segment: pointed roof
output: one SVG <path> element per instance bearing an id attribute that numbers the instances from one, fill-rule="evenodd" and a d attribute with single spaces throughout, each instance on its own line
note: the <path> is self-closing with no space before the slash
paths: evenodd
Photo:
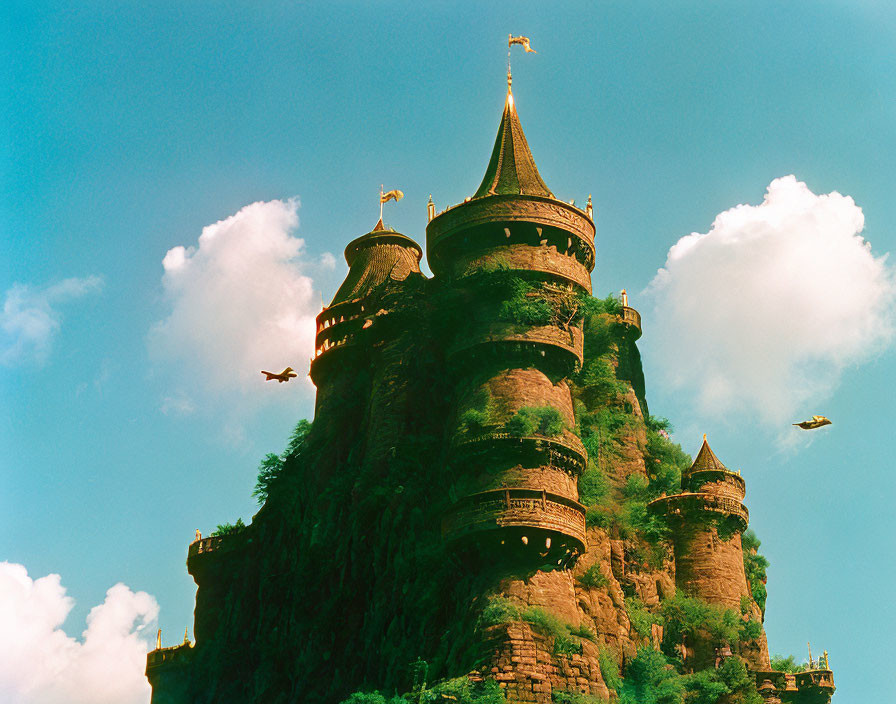
<path id="1" fill-rule="evenodd" d="M 719 460 L 708 444 L 705 433 L 703 443 L 692 465 L 687 473 L 689 474 L 698 471 L 708 471 L 717 470 L 728 471 L 727 467 Z"/>
<path id="2" fill-rule="evenodd" d="M 483 181 L 474 195 L 474 199 L 492 195 L 530 195 L 554 198 L 552 194 L 540 176 L 531 153 L 515 108 L 512 92 L 508 87 L 507 99 L 491 157 Z"/>

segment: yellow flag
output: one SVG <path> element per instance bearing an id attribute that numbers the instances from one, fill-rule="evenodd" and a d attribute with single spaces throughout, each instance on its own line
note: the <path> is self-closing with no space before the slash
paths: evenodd
<path id="1" fill-rule="evenodd" d="M 520 36 L 514 37 L 513 35 L 509 35 L 508 48 L 515 44 L 521 45 L 527 53 L 538 53 L 530 47 L 530 39 L 524 36 Z"/>
<path id="2" fill-rule="evenodd" d="M 397 201 L 404 197 L 402 190 L 394 189 L 387 192 L 381 194 L 380 202 L 385 203 L 391 200 Z"/>

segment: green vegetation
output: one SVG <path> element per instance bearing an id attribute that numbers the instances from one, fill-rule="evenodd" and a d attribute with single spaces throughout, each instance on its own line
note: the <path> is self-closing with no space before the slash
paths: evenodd
<path id="1" fill-rule="evenodd" d="M 490 426 L 494 425 L 493 414 L 493 404 L 491 396 L 488 389 L 482 388 L 475 393 L 468 408 L 460 415 L 460 430 L 465 433 L 475 435 L 486 431 Z"/>
<path id="2" fill-rule="evenodd" d="M 371 692 L 355 692 L 339 704 L 408 704 L 405 698 L 397 696 L 389 698 L 388 699 L 377 691 Z"/>
<path id="3" fill-rule="evenodd" d="M 563 417 L 556 408 L 549 406 L 533 407 L 521 407 L 507 422 L 505 426 L 507 432 L 518 437 L 524 437 L 536 434 L 552 437 L 560 435 L 566 426 Z"/>
<path id="4" fill-rule="evenodd" d="M 771 664 L 771 669 L 775 671 L 781 671 L 791 673 L 801 672 L 806 670 L 807 664 L 798 663 L 793 655 L 784 656 L 782 655 L 775 655 L 770 658 Z"/>
<path id="5" fill-rule="evenodd" d="M 552 702 L 559 704 L 606 704 L 605 700 L 595 696 L 583 694 L 578 692 L 569 692 L 554 690 L 552 693 Z"/>
<path id="6" fill-rule="evenodd" d="M 496 597 L 491 599 L 481 613 L 478 622 L 480 627 L 487 627 L 517 621 L 521 619 L 521 612 L 510 600 L 502 597 Z"/>
<path id="7" fill-rule="evenodd" d="M 287 459 L 298 455 L 306 441 L 313 425 L 308 421 L 302 418 L 297 424 L 291 434 L 287 449 L 280 455 L 268 453 L 261 462 L 259 466 L 256 485 L 252 493 L 260 505 L 265 503 L 269 495 L 271 486 L 276 482 L 283 472 L 284 464 Z"/>
<path id="8" fill-rule="evenodd" d="M 599 655 L 598 660 L 602 676 L 607 687 L 614 690 L 618 690 L 621 684 L 622 680 L 619 673 L 619 665 L 613 653 L 607 648 L 602 646 L 599 650 Z"/>
<path id="9" fill-rule="evenodd" d="M 619 704 L 681 704 L 684 692 L 684 682 L 662 653 L 647 647 L 638 648 L 636 657 L 627 665 L 624 679 L 619 689 Z"/>
<path id="10" fill-rule="evenodd" d="M 553 614 L 539 607 L 530 607 L 521 614 L 522 619 L 527 622 L 542 634 L 556 637 L 559 636 L 564 636 L 569 633 L 569 628 L 563 621 Z"/>
<path id="11" fill-rule="evenodd" d="M 586 587 L 598 588 L 606 586 L 609 582 L 608 578 L 601 571 L 599 562 L 596 562 L 585 570 L 585 572 L 577 577 L 577 581 L 581 584 Z"/>
<path id="12" fill-rule="evenodd" d="M 503 704 L 506 700 L 505 694 L 496 681 L 492 680 L 487 680 L 481 683 L 475 683 L 465 676 L 448 680 L 434 686 L 431 690 L 423 692 L 419 700 L 424 703 L 450 701 L 454 701 L 460 704 Z"/>
<path id="13" fill-rule="evenodd" d="M 243 522 L 241 518 L 238 518 L 236 522 L 232 524 L 230 523 L 226 523 L 217 525 L 216 530 L 211 533 L 209 537 L 234 535 L 240 533 L 248 527 Z"/>
<path id="14" fill-rule="evenodd" d="M 709 604 L 699 598 L 687 596 L 677 591 L 673 596 L 662 602 L 660 611 L 665 627 L 665 640 L 670 643 L 679 643 L 683 635 L 692 635 L 702 631 L 708 633 L 715 642 L 731 644 L 753 640 L 761 635 L 761 624 L 730 609 L 724 609 Z"/>
<path id="15" fill-rule="evenodd" d="M 735 657 L 728 657 L 718 669 L 710 669 L 683 676 L 682 681 L 687 692 L 686 697 L 687 704 L 717 704 L 721 697 L 725 697 L 724 702 L 732 704 L 762 704 L 763 700 L 756 690 L 754 681 L 741 660 Z"/>
<path id="16" fill-rule="evenodd" d="M 654 624 L 663 624 L 663 618 L 658 614 L 651 613 L 638 597 L 634 596 L 625 599 L 625 606 L 632 628 L 637 634 L 643 638 L 648 638 L 651 634 L 651 626 Z"/>
<path id="17" fill-rule="evenodd" d="M 579 638 L 589 640 L 593 642 L 596 642 L 597 637 L 595 632 L 583 623 L 582 625 L 575 627 L 569 625 L 569 630 L 570 634 Z"/>
<path id="18" fill-rule="evenodd" d="M 505 704 L 506 698 L 503 691 L 496 681 L 490 680 L 475 684 L 466 676 L 447 680 L 435 685 L 430 689 L 426 689 L 425 685 L 418 691 L 400 696 L 387 697 L 377 691 L 369 692 L 357 692 L 342 700 L 339 704 L 407 704 L 411 702 L 418 704 L 427 704 L 448 701 L 457 702 L 457 704 Z"/>
<path id="19" fill-rule="evenodd" d="M 752 592 L 753 599 L 764 614 L 767 597 L 766 582 L 766 570 L 769 565 L 768 560 L 758 552 L 761 543 L 751 528 L 742 535 L 742 548 L 745 572 Z"/>

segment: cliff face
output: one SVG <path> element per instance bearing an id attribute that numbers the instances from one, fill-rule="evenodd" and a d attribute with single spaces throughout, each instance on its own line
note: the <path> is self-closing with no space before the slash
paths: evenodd
<path id="1" fill-rule="evenodd" d="M 594 228 L 590 213 L 554 199 L 537 173 L 509 97 L 491 162 L 476 198 L 434 218 L 426 233 L 433 279 L 419 273 L 420 246 L 381 224 L 346 247 L 350 273 L 332 303 L 318 317 L 316 353 L 310 371 L 319 391 L 313 425 L 301 426 L 286 452 L 260 481 L 265 504 L 247 528 L 191 544 L 187 566 L 196 581 L 195 645 L 152 651 L 147 668 L 155 704 L 231 702 L 342 702 L 354 692 L 408 693 L 412 701 L 518 702 L 659 701 L 732 702 L 827 702 L 834 687 L 827 666 L 796 676 L 771 670 L 762 624 L 764 595 L 755 566 L 746 571 L 741 536 L 747 525 L 743 479 L 723 465 L 705 443 L 694 462 L 669 440 L 664 422 L 649 416 L 637 345 L 642 323 L 637 311 L 612 299 L 591 298 Z M 355 694 L 355 702 L 384 700 Z"/>

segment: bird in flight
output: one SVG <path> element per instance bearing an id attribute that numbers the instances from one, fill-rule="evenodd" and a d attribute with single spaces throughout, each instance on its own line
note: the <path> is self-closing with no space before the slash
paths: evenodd
<path id="1" fill-rule="evenodd" d="M 286 367 L 283 371 L 278 374 L 263 370 L 260 372 L 266 376 L 265 381 L 277 380 L 280 383 L 287 382 L 292 378 L 298 377 L 291 367 Z"/>
<path id="2" fill-rule="evenodd" d="M 793 425 L 806 430 L 813 429 L 832 424 L 832 421 L 824 416 L 818 415 L 813 415 L 811 420 L 795 423 Z"/>

